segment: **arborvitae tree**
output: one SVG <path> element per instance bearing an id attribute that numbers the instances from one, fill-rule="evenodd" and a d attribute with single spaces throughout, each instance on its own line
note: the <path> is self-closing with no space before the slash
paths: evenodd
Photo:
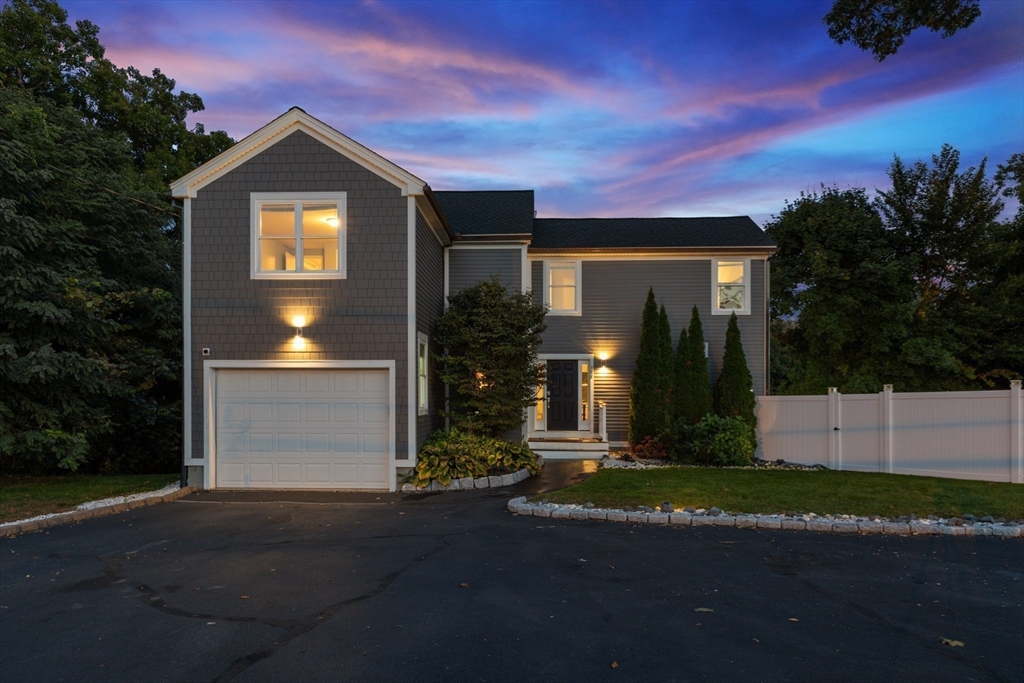
<path id="1" fill-rule="evenodd" d="M 672 402 L 672 421 L 677 420 L 686 414 L 686 406 L 692 382 L 691 373 L 691 349 L 687 330 L 684 326 L 681 330 L 675 356 L 674 370 L 675 378 L 675 389 Z"/>
<path id="2" fill-rule="evenodd" d="M 631 444 L 639 444 L 644 437 L 657 435 L 663 427 L 661 419 L 665 414 L 659 411 L 658 392 L 662 370 L 660 344 L 660 317 L 652 287 L 649 291 L 642 315 L 639 352 L 631 383 L 628 439 Z"/>
<path id="3" fill-rule="evenodd" d="M 661 358 L 659 376 L 659 392 L 661 419 L 664 429 L 668 427 L 672 418 L 672 401 L 675 390 L 674 355 L 670 324 L 665 307 L 661 304 L 659 315 L 659 354 Z"/>
<path id="4" fill-rule="evenodd" d="M 756 402 L 752 387 L 752 377 L 747 365 L 742 345 L 741 335 L 735 313 L 730 316 L 727 330 L 723 366 L 714 388 L 714 407 L 716 414 L 722 417 L 738 417 L 750 426 L 752 434 L 758 422 L 754 413 Z"/>
<path id="5" fill-rule="evenodd" d="M 693 306 L 688 334 L 690 366 L 689 372 L 690 384 L 687 388 L 683 415 L 689 423 L 695 424 L 703 417 L 713 411 L 713 399 L 707 360 L 705 353 L 705 343 L 701 320 L 696 306 Z"/>

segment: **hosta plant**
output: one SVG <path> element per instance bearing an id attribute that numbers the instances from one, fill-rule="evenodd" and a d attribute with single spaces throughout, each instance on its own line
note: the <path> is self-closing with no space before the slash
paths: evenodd
<path id="1" fill-rule="evenodd" d="M 454 428 L 438 431 L 431 435 L 420 452 L 412 481 L 418 487 L 426 487 L 432 480 L 447 486 L 453 479 L 476 477 L 514 472 L 525 467 L 534 475 L 540 470 L 537 458 L 526 443 L 513 443 L 490 437 L 471 434 Z"/>

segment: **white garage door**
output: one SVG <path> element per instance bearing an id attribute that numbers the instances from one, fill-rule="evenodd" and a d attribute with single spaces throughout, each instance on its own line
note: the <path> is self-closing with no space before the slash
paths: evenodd
<path id="1" fill-rule="evenodd" d="M 389 487 L 388 466 L 392 445 L 389 441 L 389 386 L 387 370 L 233 370 L 218 370 L 216 382 L 216 481 L 218 487 L 241 488 L 311 489 L 317 488 L 344 489 L 356 488 L 385 489 Z"/>

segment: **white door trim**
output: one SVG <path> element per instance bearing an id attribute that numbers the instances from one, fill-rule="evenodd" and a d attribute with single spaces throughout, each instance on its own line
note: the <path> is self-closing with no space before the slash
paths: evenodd
<path id="1" fill-rule="evenodd" d="M 216 489 L 216 467 L 217 463 L 216 450 L 216 383 L 217 371 L 221 369 L 329 369 L 335 370 L 352 369 L 384 369 L 388 370 L 389 400 L 389 491 L 397 491 L 396 456 L 396 412 L 395 369 L 396 365 L 394 360 L 343 360 L 321 361 L 255 360 L 206 360 L 204 364 L 204 456 L 202 462 L 204 469 L 204 489 Z"/>

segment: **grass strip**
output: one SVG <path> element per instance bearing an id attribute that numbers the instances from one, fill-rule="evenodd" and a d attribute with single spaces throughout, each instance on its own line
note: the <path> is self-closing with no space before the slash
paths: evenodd
<path id="1" fill-rule="evenodd" d="M 160 489 L 179 479 L 178 474 L 132 475 L 70 475 L 16 477 L 10 476 L 0 477 L 0 523 L 71 510 L 79 504 L 90 501 Z"/>
<path id="2" fill-rule="evenodd" d="M 890 474 L 828 471 L 756 470 L 701 468 L 665 468 L 648 470 L 602 469 L 584 482 L 562 490 L 546 493 L 537 497 L 555 503 L 592 503 L 599 507 L 614 508 L 642 505 L 656 507 L 666 500 L 679 509 L 687 506 L 706 509 L 715 506 L 727 511 L 750 513 L 779 514 L 784 512 L 893 517 L 915 514 L 921 518 L 931 514 L 946 518 L 970 514 L 980 517 L 990 515 L 995 518 L 1024 519 L 1024 486 L 1014 484 Z"/>

